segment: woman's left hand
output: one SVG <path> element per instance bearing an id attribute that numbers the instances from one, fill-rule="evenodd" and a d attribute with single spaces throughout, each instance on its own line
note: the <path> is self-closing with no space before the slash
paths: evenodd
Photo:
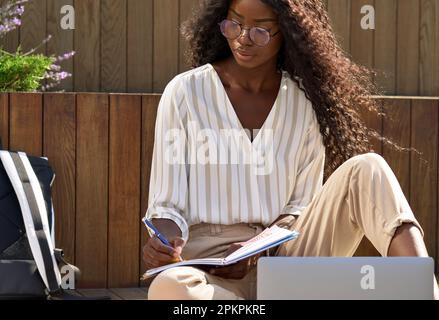
<path id="1" fill-rule="evenodd" d="M 251 267 L 255 265 L 257 260 L 262 254 L 259 254 L 242 260 L 234 264 L 228 266 L 220 267 L 215 267 L 208 269 L 208 272 L 213 275 L 228 279 L 241 279 L 245 277 L 249 271 L 250 271 Z M 242 244 L 238 243 L 233 243 L 226 252 L 225 255 L 226 256 L 232 253 L 242 247 Z"/>

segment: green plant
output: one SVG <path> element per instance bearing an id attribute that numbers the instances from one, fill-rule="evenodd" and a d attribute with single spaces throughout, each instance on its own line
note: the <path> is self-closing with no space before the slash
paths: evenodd
<path id="1" fill-rule="evenodd" d="M 0 91 L 32 91 L 36 90 L 40 87 L 40 83 L 44 78 L 44 73 L 52 64 L 52 59 L 43 55 L 24 55 L 18 52 L 14 54 L 5 53 L 3 50 L 0 54 Z"/>
<path id="2" fill-rule="evenodd" d="M 49 56 L 34 53 L 40 47 L 50 41 L 51 37 L 50 34 L 40 45 L 26 53 L 22 53 L 20 45 L 14 53 L 7 52 L 0 47 L 0 92 L 33 91 L 39 90 L 44 91 L 55 87 L 64 79 L 71 76 L 71 74 L 63 71 L 57 63 L 71 58 L 76 53 L 73 51 L 57 57 L 53 55 Z M 0 38 L 21 25 L 21 17 L 24 11 L 24 4 L 29 0 L 9 0 L 0 9 Z"/>

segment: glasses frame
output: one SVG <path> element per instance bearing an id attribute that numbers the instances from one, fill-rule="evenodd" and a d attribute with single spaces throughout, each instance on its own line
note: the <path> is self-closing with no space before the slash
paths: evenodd
<path id="1" fill-rule="evenodd" d="M 276 35 L 281 31 L 280 29 L 276 32 L 273 34 L 270 33 L 270 31 L 264 28 L 254 26 L 249 28 L 245 28 L 242 24 L 236 21 L 228 19 L 225 19 L 218 23 L 220 27 L 220 31 L 221 33 L 226 39 L 233 40 L 240 38 L 243 34 L 244 31 L 247 30 L 249 31 L 249 38 L 253 44 L 259 47 L 263 47 L 267 46 Z M 227 21 L 231 22 L 237 25 L 241 28 L 241 30 L 238 36 L 234 38 L 229 38 L 222 32 L 221 28 L 223 23 Z M 262 45 L 259 45 L 255 43 L 251 37 L 251 30 L 253 29 L 257 29 L 262 30 L 268 34 L 269 35 L 269 39 L 266 44 Z"/>

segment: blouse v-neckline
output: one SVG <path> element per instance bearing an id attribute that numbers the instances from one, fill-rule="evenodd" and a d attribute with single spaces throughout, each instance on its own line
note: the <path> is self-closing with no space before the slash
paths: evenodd
<path id="1" fill-rule="evenodd" d="M 284 86 L 285 76 L 285 71 L 281 70 L 282 75 L 279 88 L 277 94 L 276 98 L 272 106 L 268 115 L 259 129 L 256 135 L 252 141 L 245 133 L 246 140 L 250 146 L 254 146 L 260 139 L 261 134 L 266 128 L 273 117 L 279 104 L 283 86 Z M 239 130 L 246 130 L 242 124 L 230 99 L 218 73 L 212 64 L 208 63 L 208 65 L 211 69 L 213 73 L 215 78 L 216 84 L 220 90 L 221 90 L 225 97 L 226 103 L 226 108 L 230 109 L 233 119 L 235 123 Z"/>

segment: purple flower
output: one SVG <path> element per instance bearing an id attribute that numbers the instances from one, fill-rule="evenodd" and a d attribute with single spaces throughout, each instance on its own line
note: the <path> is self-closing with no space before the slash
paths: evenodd
<path id="1" fill-rule="evenodd" d="M 20 6 L 15 10 L 17 11 L 15 11 L 17 15 L 21 16 L 24 12 L 24 6 Z"/>
<path id="2" fill-rule="evenodd" d="M 21 5 L 25 3 L 29 0 L 10 0 L 4 5 L 0 8 L 0 37 L 4 36 L 7 33 L 17 28 L 16 27 L 21 25 L 21 16 L 24 12 L 24 7 Z"/>
<path id="3" fill-rule="evenodd" d="M 21 20 L 15 17 L 14 19 L 13 17 L 12 23 L 16 26 L 20 26 L 21 24 Z"/>
<path id="4" fill-rule="evenodd" d="M 55 61 L 58 62 L 67 60 L 74 56 L 77 53 L 74 51 L 70 51 L 72 52 L 65 53 L 64 55 L 60 56 L 57 57 Z"/>

